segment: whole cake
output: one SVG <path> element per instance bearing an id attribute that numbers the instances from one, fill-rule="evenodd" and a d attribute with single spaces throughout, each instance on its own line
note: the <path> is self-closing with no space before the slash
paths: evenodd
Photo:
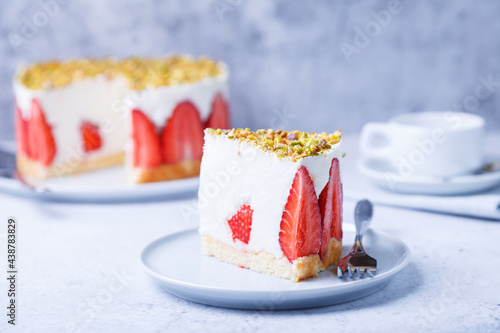
<path id="1" fill-rule="evenodd" d="M 218 130 L 206 129 L 204 151 L 201 167 L 199 197 L 200 232 L 202 239 L 204 254 L 259 272 L 298 281 L 317 276 L 319 272 L 338 262 L 342 248 L 342 183 L 340 174 L 341 146 L 341 132 L 316 134 L 294 131 L 288 132 L 268 130 L 251 131 L 247 129 Z"/>
<path id="2" fill-rule="evenodd" d="M 99 60 L 85 59 L 62 62 L 47 62 L 33 65 L 18 71 L 14 79 L 15 112 L 18 170 L 23 174 L 42 179 L 87 171 L 126 163 L 130 180 L 137 183 L 182 178 L 198 175 L 203 148 L 203 130 L 208 127 L 215 128 L 229 128 L 228 90 L 227 86 L 228 74 L 225 64 L 205 58 L 194 59 L 186 56 L 174 56 L 160 59 L 135 58 L 122 60 L 104 59 Z"/>

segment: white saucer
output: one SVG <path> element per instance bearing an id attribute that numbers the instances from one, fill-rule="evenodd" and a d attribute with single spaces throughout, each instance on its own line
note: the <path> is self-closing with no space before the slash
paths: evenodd
<path id="1" fill-rule="evenodd" d="M 149 183 L 135 185 L 126 183 L 126 175 L 124 166 L 119 166 L 76 175 L 50 179 L 39 183 L 48 188 L 51 192 L 38 193 L 28 189 L 14 179 L 0 177 L 0 190 L 19 195 L 41 199 L 72 201 L 114 202 L 161 198 L 182 193 L 196 193 L 199 183 L 199 177 L 188 178 L 178 180 Z"/>
<path id="2" fill-rule="evenodd" d="M 483 174 L 458 176 L 449 178 L 419 177 L 411 177 L 405 178 L 392 171 L 387 169 L 383 164 L 368 160 L 364 161 L 360 160 L 358 163 L 358 168 L 359 172 L 369 179 L 376 185 L 380 187 L 394 192 L 412 194 L 437 195 L 458 195 L 482 192 L 496 187 L 500 185 L 500 170 Z"/>
<path id="3" fill-rule="evenodd" d="M 215 258 L 202 255 L 200 238 L 197 229 L 191 229 L 161 238 L 147 246 L 140 255 L 145 272 L 156 280 L 170 293 L 178 297 L 195 302 L 214 306 L 243 309 L 264 310 L 299 309 L 330 305 L 348 301 L 372 294 L 384 286 L 409 263 L 409 249 L 404 243 L 386 234 L 369 230 L 363 241 L 367 252 L 378 260 L 378 271 L 376 277 L 347 281 L 339 279 L 336 274 L 336 266 L 332 266 L 329 270 L 320 273 L 319 277 L 296 283 L 283 279 L 261 274 L 226 263 L 220 262 Z M 344 224 L 344 240 L 343 255 L 347 254 L 352 246 L 355 234 L 353 225 Z"/>

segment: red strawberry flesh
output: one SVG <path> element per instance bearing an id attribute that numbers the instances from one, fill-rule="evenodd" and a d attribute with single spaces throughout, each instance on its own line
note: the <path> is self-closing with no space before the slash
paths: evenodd
<path id="1" fill-rule="evenodd" d="M 322 228 L 321 243 L 320 258 L 323 259 L 327 253 L 331 237 L 340 240 L 342 237 L 342 210 L 343 192 L 340 174 L 339 160 L 336 157 L 332 162 L 329 174 L 329 181 L 323 189 L 319 198 L 319 205 L 321 213 L 321 222 Z"/>
<path id="2" fill-rule="evenodd" d="M 321 218 L 317 195 L 315 191 L 313 182 L 305 166 L 301 166 L 298 170 L 294 178 L 288 199 L 282 217 L 280 228 L 279 241 L 282 251 L 291 263 L 298 258 L 319 253 L 320 248 L 321 226 Z"/>
<path id="3" fill-rule="evenodd" d="M 99 131 L 99 127 L 92 123 L 87 121 L 83 121 L 80 127 L 81 134 L 83 145 L 84 151 L 89 152 L 99 149 L 102 145 L 102 140 Z"/>
<path id="4" fill-rule="evenodd" d="M 252 225 L 252 221 L 253 211 L 250 205 L 244 203 L 240 208 L 236 214 L 231 217 L 228 221 L 229 226 L 232 232 L 232 237 L 234 242 L 237 238 L 244 243 L 248 244 L 250 238 L 250 234 Z"/>
<path id="5" fill-rule="evenodd" d="M 15 113 L 15 132 L 17 147 L 19 151 L 23 153 L 29 157 L 31 157 L 31 153 L 29 147 L 29 136 L 28 121 L 24 119 L 21 111 L 18 106 L 16 101 L 14 101 Z"/>
<path id="6" fill-rule="evenodd" d="M 159 166 L 161 163 L 161 152 L 160 141 L 155 126 L 145 114 L 140 109 L 134 109 L 132 112 L 132 125 L 133 153 L 133 162 L 134 166 L 149 168 Z"/>
<path id="7" fill-rule="evenodd" d="M 185 101 L 178 104 L 174 110 L 171 117 L 167 120 L 161 136 L 163 161 L 168 164 L 192 160 L 198 161 L 202 158 L 204 137 L 203 128 L 198 110 L 193 103 L 189 101 Z"/>
<path id="8" fill-rule="evenodd" d="M 218 93 L 214 99 L 212 103 L 212 107 L 210 115 L 205 124 L 205 127 L 216 129 L 228 129 L 230 125 L 229 112 L 229 108 L 227 103 L 221 93 Z"/>
<path id="9" fill-rule="evenodd" d="M 37 160 L 45 166 L 49 166 L 52 162 L 56 153 L 56 146 L 54 138 L 52 134 L 52 130 L 51 126 L 47 122 L 42 107 L 37 99 L 32 99 L 31 118 L 28 125 L 29 139 L 29 145 L 31 154 L 33 159 Z"/>

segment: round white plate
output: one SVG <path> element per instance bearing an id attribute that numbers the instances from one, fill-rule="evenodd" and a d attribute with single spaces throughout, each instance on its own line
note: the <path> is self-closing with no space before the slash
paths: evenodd
<path id="1" fill-rule="evenodd" d="M 488 173 L 473 175 L 458 176 L 449 178 L 427 177 L 411 177 L 405 178 L 400 176 L 393 172 L 389 171 L 382 165 L 374 161 L 367 160 L 358 162 L 358 168 L 359 172 L 369 179 L 376 185 L 382 188 L 399 193 L 433 195 L 456 195 L 476 193 L 485 191 L 496 187 L 500 185 L 500 170 Z"/>
<path id="2" fill-rule="evenodd" d="M 197 229 L 191 229 L 163 237 L 147 246 L 140 255 L 145 272 L 156 280 L 170 293 L 178 297 L 195 302 L 214 306 L 243 309 L 264 310 L 299 309 L 330 305 L 348 301 L 369 295 L 380 289 L 409 263 L 409 249 L 403 242 L 383 233 L 370 230 L 366 233 L 363 241 L 366 251 L 378 261 L 378 271 L 376 277 L 343 281 L 336 276 L 336 265 L 319 274 L 318 278 L 309 279 L 298 283 L 254 272 L 231 264 L 220 262 L 213 257 L 203 256 L 201 252 L 201 241 Z M 348 253 L 353 243 L 355 234 L 353 225 L 344 224 L 343 256 Z"/>
<path id="3" fill-rule="evenodd" d="M 42 199 L 70 201 L 97 201 L 102 202 L 135 201 L 135 200 L 163 198 L 181 193 L 192 194 L 197 191 L 199 183 L 199 177 L 168 181 L 139 184 L 128 184 L 124 166 L 109 168 L 81 174 L 50 179 L 39 183 L 50 190 L 50 192 L 38 193 L 28 189 L 22 185 L 15 179 L 6 178 L 0 177 L 0 189 L 15 194 Z"/>

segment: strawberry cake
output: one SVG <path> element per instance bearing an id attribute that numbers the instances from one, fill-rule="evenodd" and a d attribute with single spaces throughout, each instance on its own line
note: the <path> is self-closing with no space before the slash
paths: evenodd
<path id="1" fill-rule="evenodd" d="M 85 59 L 62 62 L 53 61 L 33 65 L 19 70 L 14 79 L 16 138 L 18 148 L 17 157 L 19 171 L 25 175 L 41 179 L 83 172 L 126 163 L 129 181 L 136 183 L 149 182 L 198 176 L 203 149 L 203 130 L 208 127 L 225 129 L 229 127 L 228 91 L 227 85 L 228 73 L 225 64 L 203 57 L 196 59 L 185 56 L 173 56 L 159 59 L 134 58 L 121 60 L 107 59 Z"/>
<path id="2" fill-rule="evenodd" d="M 199 199 L 200 233 L 202 237 L 203 253 L 245 268 L 298 282 L 316 276 L 321 271 L 338 262 L 342 248 L 342 185 L 340 173 L 341 147 L 341 130 L 332 134 L 260 130 L 253 132 L 248 129 L 215 130 L 206 128 L 203 159 L 201 165 Z"/>

